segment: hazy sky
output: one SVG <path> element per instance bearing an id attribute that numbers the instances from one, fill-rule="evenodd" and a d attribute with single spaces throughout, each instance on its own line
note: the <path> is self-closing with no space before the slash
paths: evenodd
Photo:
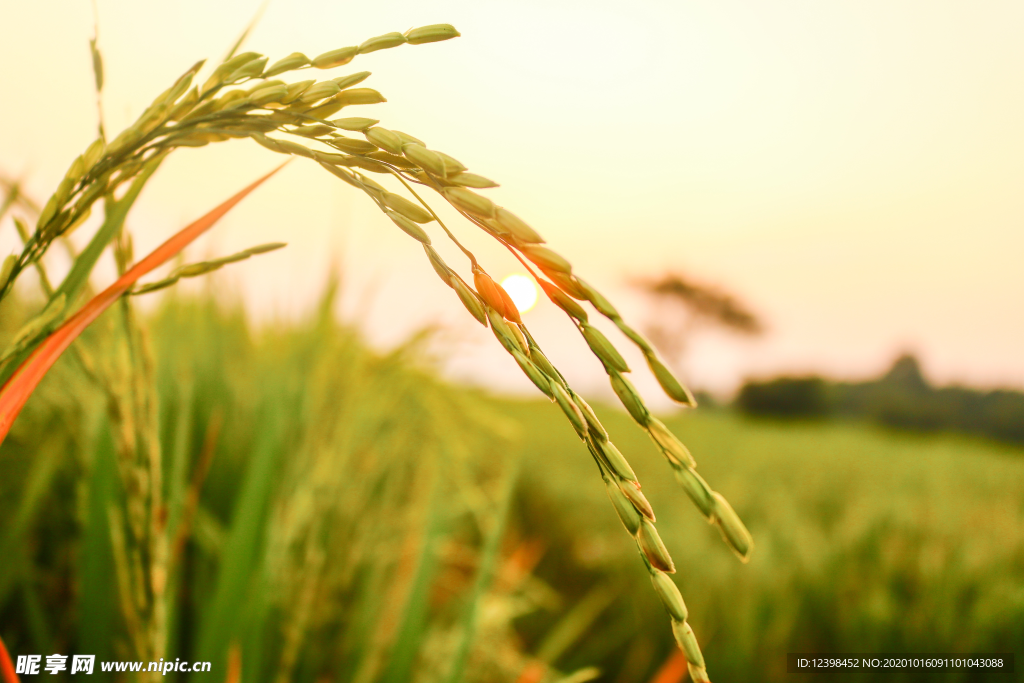
<path id="1" fill-rule="evenodd" d="M 1024 388 L 1024 2 L 799 1 L 755 2 L 333 2 L 293 0 L 273 2 L 246 46 L 276 59 L 298 49 L 311 56 L 386 32 L 437 22 L 452 22 L 464 35 L 455 41 L 374 53 L 326 76 L 367 69 L 389 103 L 349 111 L 415 135 L 503 185 L 489 195 L 530 222 L 591 281 L 606 288 L 639 325 L 648 318 L 644 304 L 624 283 L 629 277 L 675 269 L 731 289 L 768 320 L 769 334 L 753 342 L 712 335 L 696 340 L 684 371 L 695 384 L 727 390 L 744 376 L 813 370 L 856 378 L 880 372 L 900 349 L 915 350 L 935 380 Z M 448 324 L 453 374 L 521 389 L 527 381 L 436 278 L 416 244 L 395 229 L 368 201 L 312 164 L 299 161 L 259 191 L 191 251 L 196 256 L 227 253 L 272 239 L 290 242 L 288 249 L 235 267 L 221 282 L 239 289 L 266 314 L 293 317 L 309 309 L 333 261 L 346 273 L 346 314 L 361 316 L 371 338 L 386 345 L 427 321 Z M 38 197 L 50 193 L 71 160 L 94 139 L 96 119 L 87 46 L 94 22 L 89 2 L 0 0 L 0 173 L 25 177 Z M 100 46 L 107 63 L 106 124 L 116 134 L 196 59 L 219 59 L 255 11 L 257 1 L 99 1 Z M 140 254 L 280 160 L 247 140 L 176 153 L 147 188 L 133 220 Z M 526 320 L 578 383 L 599 383 L 599 368 L 567 323 L 542 304 Z M 461 230 L 498 278 L 516 270 L 514 263 L 466 224 Z M 0 231 L 0 248 L 14 248 L 8 223 Z M 463 272 L 464 261 L 443 250 Z"/>

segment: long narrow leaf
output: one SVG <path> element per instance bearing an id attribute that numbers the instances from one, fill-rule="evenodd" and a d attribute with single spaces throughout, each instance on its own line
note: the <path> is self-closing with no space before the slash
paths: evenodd
<path id="1" fill-rule="evenodd" d="M 161 164 L 167 154 L 161 154 L 148 161 L 136 178 L 132 182 L 122 198 L 108 204 L 105 221 L 73 264 L 68 274 L 55 292 L 54 297 L 64 294 L 69 306 L 74 304 L 104 250 L 121 230 L 127 216 L 145 185 Z"/>
<path id="2" fill-rule="evenodd" d="M 82 253 L 76 257 L 70 271 L 56 291 L 51 291 L 47 305 L 52 305 L 58 297 L 64 296 L 69 308 L 77 301 L 79 295 L 86 284 L 89 276 L 104 250 L 120 231 L 128 213 L 152 174 L 156 171 L 168 153 L 164 152 L 149 160 L 133 181 L 124 195 L 120 200 L 111 200 L 107 207 L 105 220 Z M 0 370 L 0 383 L 6 382 L 33 351 L 35 338 L 50 331 L 44 327 L 24 349 L 16 353 Z M 36 267 L 40 269 L 41 265 L 37 260 Z"/>
<path id="3" fill-rule="evenodd" d="M 22 363 L 0 390 L 0 444 L 4 440 L 14 420 L 38 384 L 60 356 L 89 325 L 114 302 L 129 290 L 140 278 L 169 260 L 211 227 L 241 200 L 280 169 L 279 166 L 173 236 L 140 261 L 108 288 L 97 295 L 38 346 L 34 352 Z"/>
<path id="4" fill-rule="evenodd" d="M 390 651 L 388 664 L 381 681 L 385 683 L 401 683 L 411 680 L 416 656 L 423 641 L 427 623 L 430 593 L 438 566 L 437 547 L 443 539 L 447 520 L 442 510 L 441 477 L 432 471 L 429 498 L 421 543 L 414 576 L 401 619 L 397 637 Z"/>
<path id="5" fill-rule="evenodd" d="M 114 658 L 111 634 L 116 628 L 118 598 L 113 550 L 109 526 L 109 508 L 117 504 L 118 476 L 114 443 L 109 425 L 103 422 L 93 444 L 93 464 L 89 483 L 85 521 L 78 564 L 78 651 L 95 655 L 97 660 L 106 661 Z M 96 667 L 89 683 L 109 683 L 114 676 Z"/>
<path id="6" fill-rule="evenodd" d="M 274 489 L 278 461 L 281 454 L 282 430 L 278 415 L 268 412 L 256 440 L 256 446 L 240 489 L 219 570 L 218 579 L 200 628 L 197 640 L 198 660 L 212 662 L 216 670 L 224 670 L 231 642 L 244 634 L 245 624 L 240 622 L 239 615 L 253 599 L 252 587 L 259 579 L 262 571 L 259 552 L 266 527 L 265 520 Z M 202 678 L 193 676 L 189 680 L 198 680 Z"/>
<path id="7" fill-rule="evenodd" d="M 469 658 L 474 641 L 477 635 L 477 627 L 482 603 L 493 576 L 517 479 L 519 462 L 512 462 L 504 476 L 504 480 L 491 528 L 486 534 L 477 571 L 469 602 L 462 619 L 462 634 L 448 674 L 448 683 L 460 683 L 463 679 L 464 670 Z"/>
<path id="8" fill-rule="evenodd" d="M 19 679 L 15 672 L 15 668 L 12 663 L 8 652 L 1 638 L 0 640 L 0 679 L 5 683 L 19 683 Z"/>
<path id="9" fill-rule="evenodd" d="M 25 565 L 24 550 L 27 546 L 26 539 L 32 526 L 45 506 L 46 499 L 65 453 L 63 441 L 48 435 L 37 446 L 34 459 L 22 489 L 22 497 L 14 514 L 5 520 L 0 536 L 0 556 L 3 560 L 0 570 L 0 609 L 4 608 L 7 600 L 23 574 Z"/>
<path id="10" fill-rule="evenodd" d="M 225 62 L 234 57 L 239 49 L 248 37 L 251 32 L 256 28 L 267 8 L 270 0 L 264 0 L 242 33 L 224 58 Z"/>

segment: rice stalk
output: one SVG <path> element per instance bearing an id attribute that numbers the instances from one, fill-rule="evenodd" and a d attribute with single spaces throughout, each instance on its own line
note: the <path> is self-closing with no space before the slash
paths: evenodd
<path id="1" fill-rule="evenodd" d="M 109 344 L 112 340 L 117 348 L 108 348 L 98 378 L 107 395 L 108 414 L 125 496 L 124 514 L 112 506 L 109 511 L 109 525 L 120 595 L 121 610 L 130 632 L 134 653 L 137 658 L 152 661 L 163 658 L 167 641 L 167 589 L 170 567 L 169 542 L 162 476 L 163 467 L 157 411 L 156 383 L 151 353 L 144 330 L 138 324 L 128 299 L 123 297 L 139 278 L 164 262 L 216 222 L 228 210 L 267 177 L 255 183 L 170 239 L 138 264 L 132 265 L 131 240 L 124 234 L 114 241 L 115 256 L 121 276 L 115 284 L 100 293 L 34 350 L 0 390 L 0 439 L 4 437 L 32 391 L 63 351 L 105 310 L 118 300 L 119 323 L 114 333 L 105 335 Z M 28 326 L 32 333 L 57 316 L 47 313 L 52 304 Z M 64 294 L 55 299 L 63 311 Z M 18 339 L 32 337 L 23 330 Z"/>
<path id="2" fill-rule="evenodd" d="M 259 185 L 280 169 L 275 169 L 172 237 L 125 273 L 112 285 L 95 297 L 33 351 L 29 357 L 0 389 L 0 442 L 7 435 L 14 420 L 38 383 L 67 347 L 100 315 L 132 287 L 138 279 L 168 260 L 213 225 L 236 204 Z"/>
<path id="3" fill-rule="evenodd" d="M 749 533 L 729 504 L 699 476 L 690 451 L 650 411 L 625 374 L 631 370 L 610 340 L 589 322 L 586 310 L 577 301 L 587 301 L 640 349 L 666 395 L 685 406 L 696 406 L 691 393 L 673 376 L 644 337 L 627 324 L 614 306 L 598 291 L 574 272 L 570 262 L 546 245 L 540 234 L 515 214 L 474 190 L 497 185 L 452 157 L 407 134 L 378 126 L 376 120 L 359 117 L 330 118 L 343 108 L 387 101 L 377 90 L 358 86 L 370 72 L 289 84 L 277 78 L 296 71 L 333 69 L 377 50 L 442 41 L 460 35 L 452 26 L 440 24 L 383 35 L 312 57 L 297 52 L 272 62 L 255 51 L 229 55 L 199 86 L 192 84 L 205 62 L 196 63 L 150 105 L 134 123 L 109 142 L 101 135 L 69 168 L 59 186 L 40 211 L 34 231 L 28 234 L 21 254 L 5 263 L 0 300 L 29 265 L 37 265 L 52 243 L 81 223 L 101 197 L 107 204 L 107 220 L 53 296 L 6 356 L 18 360 L 31 353 L 0 392 L 0 437 L 5 433 L 27 396 L 54 360 L 95 317 L 163 259 L 151 255 L 129 270 L 131 237 L 121 231 L 124 215 L 160 162 L 177 147 L 198 147 L 244 137 L 276 153 L 308 159 L 368 197 L 397 227 L 421 244 L 435 273 L 453 290 L 476 320 L 491 328 L 500 343 L 539 390 L 556 402 L 593 458 L 615 508 L 651 574 L 653 586 L 668 610 L 679 647 L 685 652 L 694 681 L 707 681 L 707 674 L 680 595 L 667 575 L 676 569 L 654 526 L 654 512 L 641 493 L 636 475 L 585 401 L 571 389 L 528 331 L 511 299 L 415 189 L 429 190 L 507 248 L 520 261 L 554 303 L 568 315 L 608 375 L 616 395 L 637 424 L 649 434 L 698 510 L 720 529 L 727 544 L 745 562 L 753 547 Z M 120 280 L 48 336 L 79 292 L 101 252 L 110 243 L 125 273 Z M 468 259 L 473 278 L 472 286 L 438 255 L 425 228 L 434 222 Z M 259 252 L 256 247 L 235 255 L 179 268 L 168 277 L 135 290 L 137 295 L 171 286 L 181 278 L 199 275 Z M 138 339 L 130 335 L 137 381 L 146 382 L 146 369 Z M 398 180 L 412 198 L 388 190 L 366 174 L 381 174 Z M 152 429 L 152 405 L 145 404 L 136 411 L 148 434 Z M 142 537 L 139 515 L 129 510 L 128 523 Z M 159 453 L 150 450 L 149 473 L 160 470 Z M 149 548 L 150 557 L 166 562 L 166 549 Z M 160 501 L 161 484 L 149 489 L 149 502 Z M 130 182 L 130 192 L 118 202 L 114 193 Z M 96 66 L 97 90 L 102 88 L 102 69 Z M 339 131 L 363 133 L 360 139 Z"/>
<path id="4" fill-rule="evenodd" d="M 232 255 L 211 260 L 187 265 L 176 268 L 168 277 L 158 281 L 138 286 L 129 293 L 133 295 L 138 295 L 158 291 L 176 284 L 180 279 L 197 277 L 215 271 L 228 264 L 244 260 L 256 255 L 270 252 L 285 247 L 285 243 L 270 243 L 249 248 Z"/>

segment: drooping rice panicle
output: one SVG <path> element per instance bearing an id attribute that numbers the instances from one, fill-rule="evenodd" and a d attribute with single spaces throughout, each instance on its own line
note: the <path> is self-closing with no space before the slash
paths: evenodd
<path id="1" fill-rule="evenodd" d="M 0 298 L 7 294 L 22 271 L 39 261 L 53 242 L 82 223 L 96 201 L 104 197 L 112 207 L 117 189 L 130 182 L 136 194 L 165 155 L 180 147 L 198 147 L 231 139 L 247 138 L 276 153 L 309 159 L 350 186 L 362 191 L 400 230 L 421 244 L 432 268 L 478 322 L 489 328 L 523 372 L 562 412 L 594 460 L 617 515 L 637 545 L 654 587 L 670 616 L 673 632 L 689 663 L 694 681 L 709 680 L 683 599 L 669 575 L 676 568 L 655 527 L 655 512 L 641 491 L 636 474 L 586 401 L 571 388 L 523 323 L 515 303 L 415 189 L 428 189 L 510 250 L 535 279 L 548 298 L 568 316 L 609 377 L 613 391 L 636 423 L 648 433 L 701 513 L 719 527 L 727 544 L 745 561 L 754 547 L 749 533 L 726 500 L 703 480 L 688 449 L 649 409 L 626 375 L 632 370 L 610 339 L 592 323 L 581 301 L 587 301 L 640 349 L 653 375 L 669 397 L 685 406 L 696 406 L 691 392 L 671 374 L 648 341 L 630 326 L 603 295 L 574 272 L 570 262 L 547 245 L 540 234 L 518 216 L 477 191 L 498 185 L 449 155 L 404 132 L 382 127 L 376 119 L 354 116 L 335 117 L 344 108 L 386 102 L 380 91 L 361 85 L 371 74 L 365 71 L 324 79 L 313 78 L 289 83 L 279 78 L 298 71 L 316 72 L 347 65 L 358 56 L 382 50 L 446 40 L 460 35 L 452 26 L 440 24 L 380 36 L 311 57 L 297 51 L 273 62 L 256 52 L 232 53 L 199 86 L 192 84 L 204 62 L 192 66 L 131 125 L 108 143 L 102 136 L 73 161 L 55 193 L 42 208 L 34 231 L 28 235 L 21 254 L 5 259 L 0 277 Z M 32 349 L 44 332 L 64 318 L 74 298 L 66 282 L 57 287 L 45 308 L 17 336 L 3 356 L 9 358 Z M 282 245 L 272 244 L 176 269 L 165 278 L 134 289 L 133 294 L 149 293 Z M 435 223 L 468 259 L 472 283 L 464 279 L 436 252 L 427 228 Z M 101 230 L 94 239 L 99 251 L 112 243 L 123 267 L 130 261 L 130 242 L 115 229 Z M 367 175 L 377 174 L 397 180 L 402 187 L 395 193 Z M 94 248 L 89 257 L 86 276 L 99 253 Z"/>

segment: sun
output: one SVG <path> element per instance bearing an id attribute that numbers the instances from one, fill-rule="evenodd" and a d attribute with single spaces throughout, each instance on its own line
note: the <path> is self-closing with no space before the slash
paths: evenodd
<path id="1" fill-rule="evenodd" d="M 512 274 L 505 278 L 501 283 L 502 286 L 512 299 L 518 309 L 522 313 L 528 311 L 536 304 L 538 295 L 537 289 L 532 279 L 524 274 Z"/>

